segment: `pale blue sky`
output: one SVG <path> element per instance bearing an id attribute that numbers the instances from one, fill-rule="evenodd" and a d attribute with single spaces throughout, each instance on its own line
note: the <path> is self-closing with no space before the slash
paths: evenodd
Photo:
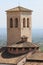
<path id="1" fill-rule="evenodd" d="M 43 0 L 0 0 L 0 28 L 6 28 L 7 25 L 5 24 L 7 24 L 6 13 L 5 11 L 11 8 L 15 7 L 19 5 L 33 10 L 32 19 L 32 28 L 35 29 L 43 29 Z"/>

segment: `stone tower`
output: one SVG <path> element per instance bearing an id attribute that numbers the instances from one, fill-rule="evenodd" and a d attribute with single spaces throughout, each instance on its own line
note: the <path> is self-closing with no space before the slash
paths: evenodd
<path id="1" fill-rule="evenodd" d="M 7 13 L 7 44 L 10 45 L 18 42 L 22 40 L 25 40 L 29 42 L 33 42 L 32 41 L 31 29 L 32 27 L 31 28 L 32 25 L 32 21 L 31 23 L 32 18 L 31 20 L 32 10 L 22 7 L 18 6 L 18 7 L 13 8 L 6 11 Z"/>

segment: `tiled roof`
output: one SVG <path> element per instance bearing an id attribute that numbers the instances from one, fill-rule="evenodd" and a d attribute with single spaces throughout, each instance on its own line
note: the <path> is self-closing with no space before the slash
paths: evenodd
<path id="1" fill-rule="evenodd" d="M 40 47 L 38 46 L 34 43 L 28 42 L 20 42 L 18 43 L 15 44 L 15 43 L 11 45 L 8 45 L 8 47 L 21 47 L 19 48 L 24 47 Z"/>
<path id="2" fill-rule="evenodd" d="M 43 62 L 26 62 L 25 65 L 43 65 Z"/>
<path id="3" fill-rule="evenodd" d="M 27 11 L 32 12 L 32 10 L 19 6 L 14 8 L 13 8 L 6 11 L 6 12 L 10 12 L 15 11 L 13 12 L 18 11 L 25 11 L 29 12 Z"/>
<path id="4" fill-rule="evenodd" d="M 3 53 L 0 53 L 0 64 L 17 64 L 17 63 L 21 61 L 19 60 L 21 60 L 27 55 L 24 55 L 12 58 L 3 58 L 1 54 Z"/>
<path id="5" fill-rule="evenodd" d="M 29 55 L 27 55 L 27 59 L 30 60 L 43 60 L 43 52 L 36 52 L 29 57 Z"/>

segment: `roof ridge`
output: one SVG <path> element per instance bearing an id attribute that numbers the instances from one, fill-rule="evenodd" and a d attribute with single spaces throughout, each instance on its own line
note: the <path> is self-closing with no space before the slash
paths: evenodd
<path id="1" fill-rule="evenodd" d="M 6 10 L 6 12 L 15 11 L 23 11 L 30 12 L 28 11 L 32 12 L 32 10 L 21 6 L 17 6 L 17 7 L 12 8 L 8 10 Z"/>

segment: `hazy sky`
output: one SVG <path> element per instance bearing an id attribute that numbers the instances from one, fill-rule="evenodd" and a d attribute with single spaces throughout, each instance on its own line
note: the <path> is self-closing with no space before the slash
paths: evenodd
<path id="1" fill-rule="evenodd" d="M 0 0 L 0 28 L 6 28 L 7 19 L 6 18 L 6 12 L 5 11 L 11 8 L 15 7 L 19 5 L 33 10 L 32 19 L 32 28 L 35 29 L 43 29 L 43 0 Z"/>

